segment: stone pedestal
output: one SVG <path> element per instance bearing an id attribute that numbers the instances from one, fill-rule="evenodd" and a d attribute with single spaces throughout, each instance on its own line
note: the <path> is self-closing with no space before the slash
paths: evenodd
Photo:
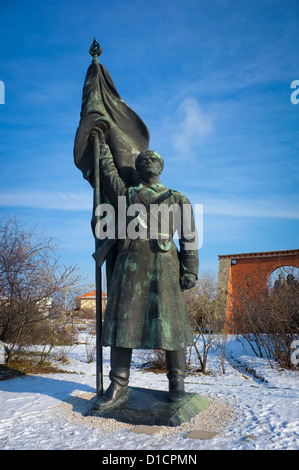
<path id="1" fill-rule="evenodd" d="M 209 406 L 210 402 L 200 395 L 195 393 L 190 393 L 181 401 L 177 403 L 169 403 L 167 399 L 168 392 L 157 390 L 153 390 L 134 387 L 129 387 L 127 400 L 112 408 L 103 411 L 93 408 L 86 415 L 114 419 L 121 422 L 136 425 L 165 426 L 178 426 L 185 422 L 189 422 L 192 418 Z"/>

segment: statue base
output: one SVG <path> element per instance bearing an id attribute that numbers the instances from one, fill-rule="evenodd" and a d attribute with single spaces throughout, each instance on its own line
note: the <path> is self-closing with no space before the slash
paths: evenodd
<path id="1" fill-rule="evenodd" d="M 195 416 L 210 405 L 209 401 L 200 395 L 195 393 L 186 393 L 186 397 L 182 400 L 171 404 L 168 400 L 168 392 L 157 390 L 153 390 L 134 387 L 129 387 L 128 391 L 128 395 L 125 401 L 111 408 L 104 410 L 100 410 L 96 408 L 92 408 L 87 414 L 87 416 L 94 416 L 108 419 L 112 419 L 129 424 L 136 425 L 167 426 L 178 426 L 185 422 L 189 422 L 191 418 Z"/>

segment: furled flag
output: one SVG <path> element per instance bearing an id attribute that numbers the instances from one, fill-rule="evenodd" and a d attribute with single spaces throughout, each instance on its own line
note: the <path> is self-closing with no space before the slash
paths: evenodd
<path id="1" fill-rule="evenodd" d="M 103 51 L 95 39 L 89 52 L 93 56 L 93 60 L 87 71 L 83 91 L 80 120 L 75 139 L 74 150 L 75 165 L 82 171 L 84 177 L 93 185 L 93 147 L 89 139 L 90 130 L 94 127 L 101 127 L 105 132 L 106 142 L 109 146 L 116 165 L 122 178 L 129 186 L 137 183 L 136 179 L 135 160 L 139 153 L 148 149 L 149 139 L 149 132 L 146 126 L 139 116 L 130 108 L 120 96 L 107 69 L 99 62 L 98 57 Z"/>

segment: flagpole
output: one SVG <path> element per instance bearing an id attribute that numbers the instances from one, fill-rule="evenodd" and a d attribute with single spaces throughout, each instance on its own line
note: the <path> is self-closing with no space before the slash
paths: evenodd
<path id="1" fill-rule="evenodd" d="M 101 267 L 96 260 L 95 269 L 95 279 L 96 301 L 96 387 L 97 395 L 100 396 L 103 394 L 103 359 L 101 342 L 102 324 L 102 276 Z M 94 204 L 95 214 L 99 212 L 96 209 L 100 203 L 100 187 L 99 148 L 99 139 L 96 135 L 94 142 Z M 95 229 L 95 252 L 97 251 L 99 243 Z M 96 228 L 99 216 L 95 215 L 95 226 Z"/>
<path id="2" fill-rule="evenodd" d="M 96 260 L 95 269 L 95 279 L 96 301 L 96 388 L 97 396 L 100 397 L 103 393 L 103 352 L 101 343 L 102 325 L 102 275 L 101 266 Z M 100 155 L 99 144 L 100 144 L 98 135 L 96 135 L 94 141 L 94 199 L 95 221 L 95 227 L 97 227 L 97 223 L 99 220 L 98 211 L 96 210 L 100 203 L 100 170 L 99 161 Z M 93 62 L 98 62 L 98 58 L 102 51 L 101 47 L 95 38 L 88 52 L 93 56 Z M 95 254 L 99 246 L 99 240 L 97 237 L 95 228 Z"/>

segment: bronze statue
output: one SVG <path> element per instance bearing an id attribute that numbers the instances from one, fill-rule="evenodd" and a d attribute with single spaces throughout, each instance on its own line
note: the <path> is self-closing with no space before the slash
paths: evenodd
<path id="1" fill-rule="evenodd" d="M 164 166 L 164 161 L 157 152 L 148 150 L 149 133 L 144 123 L 126 104 L 120 97 L 108 72 L 98 59 L 102 49 L 95 40 L 90 50 L 93 60 L 88 70 L 84 84 L 80 123 L 77 130 L 74 151 L 75 163 L 94 189 L 94 203 L 92 227 L 96 242 L 95 258 L 97 263 L 97 274 L 105 260 L 106 264 L 108 291 L 108 300 L 105 312 L 103 328 L 101 318 L 98 322 L 97 336 L 98 344 L 111 347 L 111 358 L 110 385 L 103 395 L 102 386 L 97 385 L 98 398 L 95 406 L 101 410 L 111 408 L 122 402 L 127 397 L 132 349 L 165 349 L 169 383 L 169 401 L 181 401 L 185 394 L 184 389 L 185 348 L 192 344 L 192 332 L 189 324 L 184 295 L 184 290 L 193 287 L 196 283 L 198 267 L 198 253 L 196 243 L 196 233 L 193 215 L 184 219 L 184 209 L 191 207 L 189 200 L 182 193 L 166 188 L 159 179 Z M 127 208 L 125 220 L 126 236 L 119 237 L 119 228 L 116 222 L 116 237 L 98 238 L 96 229 L 100 219 L 96 210 L 105 204 L 111 205 L 119 215 L 121 199 Z M 168 231 L 161 230 L 160 212 L 157 211 L 157 229 L 153 235 L 151 228 L 153 209 L 161 206 L 175 210 L 170 214 Z M 137 204 L 145 208 L 140 221 L 140 227 L 144 225 L 143 236 L 130 236 L 128 228 L 137 222 L 130 210 Z M 179 233 L 179 251 L 172 239 L 176 229 Z M 100 304 L 99 293 L 100 285 L 97 281 L 97 305 Z"/>
<path id="2" fill-rule="evenodd" d="M 197 278 L 198 262 L 197 250 L 188 248 L 189 239 L 184 238 L 184 233 L 195 235 L 194 219 L 186 231 L 184 226 L 178 227 L 169 227 L 171 231 L 166 239 L 160 239 L 160 231 L 154 239 L 145 237 L 132 239 L 128 238 L 118 241 L 118 253 L 112 276 L 105 313 L 101 342 L 103 346 L 111 346 L 111 358 L 110 385 L 106 392 L 98 399 L 96 405 L 101 409 L 113 406 L 127 396 L 132 349 L 161 349 L 166 351 L 166 365 L 168 369 L 169 387 L 169 401 L 181 400 L 184 395 L 185 347 L 192 345 L 192 333 L 188 319 L 183 290 L 194 287 Z M 91 132 L 91 138 L 98 140 L 100 147 L 100 173 L 102 186 L 109 200 L 117 207 L 119 196 L 125 197 L 128 206 L 138 203 L 147 207 L 166 194 L 163 204 L 183 209 L 184 205 L 190 205 L 189 200 L 181 193 L 166 188 L 160 181 L 164 163 L 161 157 L 155 152 L 147 150 L 139 154 L 136 160 L 136 167 L 141 182 L 136 186 L 127 186 L 120 177 L 102 130 L 98 129 Z M 172 237 L 177 228 L 182 235 L 179 240 L 180 253 L 177 249 Z M 180 224 L 184 221 L 180 218 L 175 222 Z M 148 230 L 151 224 L 146 219 Z"/>

